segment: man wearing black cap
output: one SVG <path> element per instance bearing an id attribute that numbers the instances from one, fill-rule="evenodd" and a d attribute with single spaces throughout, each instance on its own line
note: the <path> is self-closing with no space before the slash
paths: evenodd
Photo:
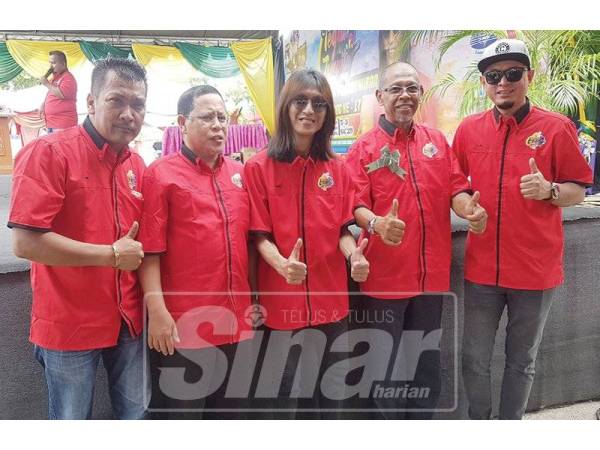
<path id="1" fill-rule="evenodd" d="M 562 256 L 563 250 L 563 233 L 560 207 L 572 205 L 583 201 L 585 186 L 592 183 L 592 173 L 580 152 L 574 124 L 567 117 L 532 106 L 526 95 L 534 76 L 528 50 L 521 40 L 503 39 L 493 43 L 485 49 L 478 68 L 482 74 L 480 83 L 495 107 L 485 112 L 468 117 L 461 123 L 454 137 L 453 149 L 465 174 L 471 178 L 471 188 L 480 192 L 480 202 L 489 214 L 486 232 L 479 235 L 471 234 L 467 237 L 465 263 L 465 310 L 463 348 L 463 376 L 469 404 L 469 417 L 475 419 L 489 419 L 491 415 L 490 365 L 496 332 L 504 307 L 508 310 L 505 369 L 503 378 L 499 413 L 500 419 L 520 419 L 524 414 L 534 377 L 535 361 L 555 289 L 563 280 Z"/>

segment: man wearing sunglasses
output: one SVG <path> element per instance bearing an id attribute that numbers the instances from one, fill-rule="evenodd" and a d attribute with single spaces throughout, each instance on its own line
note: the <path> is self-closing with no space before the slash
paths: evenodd
<path id="1" fill-rule="evenodd" d="M 555 289 L 563 280 L 562 256 L 563 252 L 563 233 L 560 207 L 572 205 L 583 201 L 585 186 L 592 183 L 592 172 L 580 153 L 574 125 L 567 117 L 532 106 L 526 94 L 534 75 L 528 50 L 521 40 L 501 39 L 488 46 L 478 64 L 483 89 L 495 106 L 491 110 L 468 117 L 460 125 L 453 140 L 453 149 L 465 174 L 471 178 L 471 189 L 481 192 L 481 203 L 490 216 L 485 234 L 468 236 L 466 241 L 463 358 L 463 376 L 469 405 L 468 416 L 474 419 L 489 419 L 491 415 L 490 365 L 496 332 L 504 307 L 508 309 L 506 348 L 506 362 L 502 384 L 499 419 L 521 419 L 525 411 L 534 377 L 535 361 Z"/>

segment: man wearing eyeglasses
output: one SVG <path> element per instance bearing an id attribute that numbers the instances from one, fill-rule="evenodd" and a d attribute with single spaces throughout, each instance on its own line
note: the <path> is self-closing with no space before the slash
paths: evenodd
<path id="1" fill-rule="evenodd" d="M 242 165 L 223 155 L 226 140 L 228 119 L 223 98 L 215 88 L 206 85 L 193 87 L 182 94 L 178 102 L 178 122 L 183 135 L 182 151 L 154 162 L 145 173 L 142 191 L 145 199 L 139 238 L 146 250 L 146 257 L 139 270 L 140 281 L 144 291 L 148 316 L 148 346 L 152 349 L 151 358 L 153 390 L 151 410 L 162 409 L 170 418 L 214 418 L 214 408 L 231 409 L 230 418 L 239 414 L 245 399 L 225 399 L 227 369 L 232 366 L 238 342 L 252 338 L 252 323 L 245 318 L 250 306 L 247 245 L 249 221 L 249 200 L 242 176 Z"/>
<path id="2" fill-rule="evenodd" d="M 369 241 L 364 253 L 370 264 L 370 277 L 359 286 L 363 295 L 353 305 L 354 317 L 369 317 L 357 325 L 373 330 L 372 338 L 384 333 L 393 337 L 394 356 L 404 332 L 409 336 L 421 333 L 422 341 L 404 349 L 405 362 L 382 360 L 383 346 L 372 364 L 379 372 L 379 380 L 373 384 L 367 403 L 373 417 L 426 419 L 432 417 L 441 390 L 439 340 L 441 333 L 442 293 L 449 290 L 451 247 L 450 206 L 461 216 L 470 221 L 470 230 L 475 233 L 484 232 L 486 224 L 486 212 L 478 203 L 478 193 L 471 196 L 467 179 L 461 172 L 443 134 L 439 131 L 413 121 L 423 94 L 423 89 L 415 68 L 408 63 L 394 63 L 386 68 L 380 78 L 380 86 L 376 92 L 377 100 L 384 109 L 377 126 L 359 138 L 351 147 L 347 161 L 354 179 L 357 195 L 356 221 Z M 405 370 L 411 355 L 415 356 L 418 370 L 407 378 L 395 372 Z M 419 397 L 380 395 L 382 388 L 388 392 L 419 391 Z M 430 342 L 422 352 L 416 348 L 425 341 Z M 404 414 L 397 409 L 413 410 Z"/>
<path id="3" fill-rule="evenodd" d="M 478 64 L 483 89 L 495 106 L 491 110 L 468 117 L 460 125 L 453 140 L 453 149 L 465 174 L 471 178 L 471 187 L 481 193 L 481 202 L 490 216 L 485 234 L 468 236 L 466 241 L 463 358 L 463 376 L 469 405 L 468 416 L 474 419 L 489 419 L 492 413 L 490 379 L 490 366 L 496 332 L 503 310 L 508 309 L 505 370 L 503 375 L 499 419 L 521 419 L 525 411 L 534 377 L 535 361 L 555 289 L 563 280 L 562 256 L 563 252 L 563 233 L 560 207 L 572 205 L 583 201 L 585 186 L 592 183 L 592 172 L 580 153 L 574 125 L 567 117 L 532 106 L 526 94 L 534 75 L 528 50 L 521 40 L 501 39 L 488 46 Z"/>

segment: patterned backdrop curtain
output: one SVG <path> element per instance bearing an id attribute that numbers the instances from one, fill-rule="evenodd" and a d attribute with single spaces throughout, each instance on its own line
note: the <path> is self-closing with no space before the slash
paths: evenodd
<path id="1" fill-rule="evenodd" d="M 194 68 L 208 76 L 215 78 L 225 78 L 234 76 L 240 73 L 240 69 L 230 48 L 222 47 L 210 47 L 180 42 L 173 43 L 180 51 L 183 56 Z"/>
<path id="2" fill-rule="evenodd" d="M 271 136 L 274 135 L 276 126 L 275 117 L 275 98 L 273 54 L 271 38 L 267 38 L 259 40 L 234 43 L 231 47 L 242 72 L 251 96 L 264 123 Z"/>
<path id="3" fill-rule="evenodd" d="M 6 45 L 4 42 L 0 42 L 0 83 L 4 83 L 14 78 L 22 72 L 22 69 L 10 54 Z"/>
<path id="4" fill-rule="evenodd" d="M 106 58 L 110 55 L 123 58 L 129 58 L 131 53 L 129 50 L 125 50 L 100 42 L 80 41 L 79 43 L 82 51 L 88 60 L 95 64 L 97 60 Z"/>
<path id="5" fill-rule="evenodd" d="M 185 82 L 197 75 L 197 70 L 184 58 L 179 50 L 175 47 L 133 43 L 132 50 L 137 61 L 149 70 L 163 78 L 178 82 Z"/>
<path id="6" fill-rule="evenodd" d="M 6 43 L 9 53 L 20 66 L 30 75 L 36 78 L 43 76 L 49 68 L 48 55 L 51 50 L 58 50 L 64 52 L 67 58 L 67 62 L 69 69 L 73 68 L 85 62 L 86 57 L 81 50 L 79 43 L 72 42 L 12 40 L 7 40 Z"/>

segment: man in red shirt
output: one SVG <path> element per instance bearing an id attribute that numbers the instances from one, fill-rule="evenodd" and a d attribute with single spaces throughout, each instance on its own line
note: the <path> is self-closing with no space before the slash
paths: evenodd
<path id="1" fill-rule="evenodd" d="M 46 97 L 40 108 L 40 115 L 45 120 L 47 132 L 51 133 L 77 125 L 78 121 L 76 106 L 77 83 L 74 77 L 67 69 L 67 62 L 66 55 L 62 52 L 57 50 L 49 52 L 49 58 L 50 68 L 46 74 L 40 78 L 41 84 L 45 86 L 48 90 Z M 51 81 L 47 78 L 52 75 Z"/>
<path id="2" fill-rule="evenodd" d="M 115 417 L 125 419 L 143 418 L 145 414 L 146 379 L 143 375 L 142 310 L 141 291 L 134 272 L 143 257 L 142 245 L 135 240 L 143 203 L 140 185 L 144 169 L 143 159 L 128 149 L 128 144 L 139 133 L 144 119 L 147 87 L 144 69 L 134 61 L 114 58 L 98 62 L 92 74 L 91 93 L 88 97 L 88 116 L 82 126 L 38 139 L 22 149 L 16 159 L 8 227 L 13 229 L 13 249 L 17 256 L 32 261 L 31 276 L 33 299 L 30 339 L 34 346 L 35 356 L 43 368 L 48 388 L 49 419 L 83 419 L 91 417 L 94 387 L 98 363 L 101 357 L 108 374 L 110 394 Z"/>
<path id="3" fill-rule="evenodd" d="M 251 310 L 248 270 L 248 252 L 249 202 L 241 164 L 223 155 L 227 134 L 227 115 L 222 97 L 214 87 L 204 85 L 191 88 L 182 94 L 178 102 L 178 122 L 183 134 L 182 151 L 155 161 L 145 173 L 142 191 L 145 199 L 140 235 L 147 256 L 140 269 L 140 279 L 145 293 L 148 313 L 148 345 L 152 350 L 153 391 L 152 408 L 169 410 L 167 418 L 201 418 L 214 417 L 213 409 L 229 408 L 240 419 L 247 398 L 226 398 L 225 372 L 231 367 L 240 341 L 245 341 L 253 337 L 252 322 L 245 317 Z M 170 376 L 176 368 L 181 369 L 181 377 Z"/>
<path id="4" fill-rule="evenodd" d="M 563 282 L 563 238 L 561 208 L 583 201 L 585 186 L 592 183 L 592 172 L 580 152 L 575 127 L 569 119 L 559 114 L 546 111 L 531 105 L 526 95 L 534 76 L 528 51 L 522 40 L 502 39 L 487 46 L 478 65 L 482 86 L 495 106 L 491 110 L 468 117 L 460 125 L 453 140 L 453 149 L 465 174 L 470 177 L 472 188 L 481 192 L 481 202 L 489 213 L 489 225 L 483 235 L 469 235 L 466 242 L 463 361 L 463 375 L 469 406 L 469 416 L 474 419 L 489 419 L 491 415 L 490 365 L 496 332 L 503 310 L 508 309 L 505 370 L 503 378 L 499 414 L 501 419 L 520 419 L 524 414 L 534 377 L 535 361 L 556 286 Z"/>
<path id="5" fill-rule="evenodd" d="M 439 340 L 441 333 L 442 295 L 438 293 L 449 291 L 451 248 L 450 207 L 460 216 L 470 221 L 470 231 L 480 234 L 486 227 L 486 213 L 478 204 L 478 192 L 471 196 L 467 179 L 461 172 L 443 134 L 439 131 L 414 122 L 414 115 L 418 108 L 423 91 L 417 72 L 410 64 L 400 62 L 389 65 L 382 74 L 376 95 L 385 112 L 376 127 L 359 138 L 350 149 L 347 163 L 353 175 L 357 194 L 356 221 L 369 239 L 364 255 L 370 261 L 370 276 L 360 287 L 362 294 L 355 303 L 351 320 L 358 327 L 387 331 L 393 338 L 393 348 L 398 349 L 404 330 L 422 331 L 424 336 L 437 337 L 437 344 L 420 355 L 418 370 L 412 379 L 400 379 L 394 374 L 386 378 L 388 359 L 382 350 L 373 365 L 381 374 L 381 382 L 375 382 L 367 402 L 377 417 L 394 418 L 430 418 L 437 403 L 441 387 Z M 402 394 L 391 399 L 379 394 L 390 386 L 407 392 L 415 387 L 423 396 L 410 398 L 404 404 Z M 401 408 L 423 410 L 403 415 L 391 410 Z M 372 337 L 383 334 L 373 332 Z"/>

